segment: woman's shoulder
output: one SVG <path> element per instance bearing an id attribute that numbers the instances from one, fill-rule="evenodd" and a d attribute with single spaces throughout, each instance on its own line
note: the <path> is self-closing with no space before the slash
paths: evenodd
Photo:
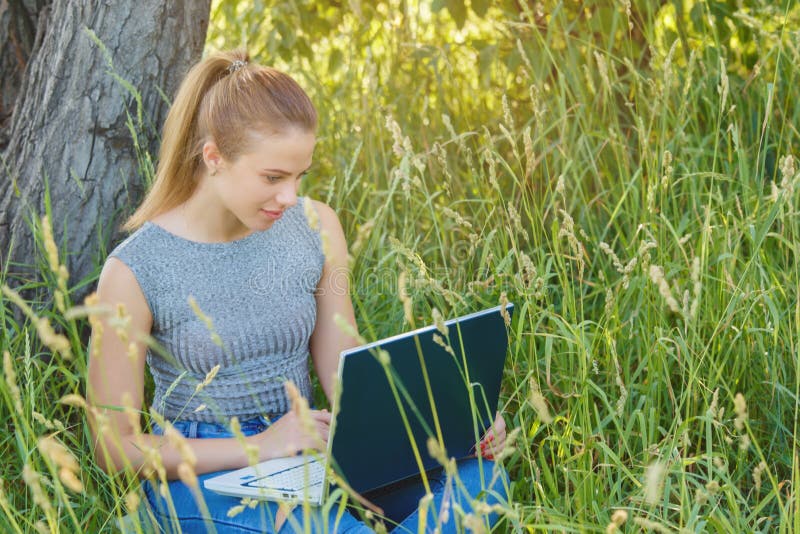
<path id="1" fill-rule="evenodd" d="M 310 203 L 310 204 L 317 212 L 321 219 L 331 220 L 332 218 L 338 220 L 336 213 L 329 205 L 322 201 L 306 197 L 305 201 Z M 322 223 L 327 222 L 325 221 L 321 221 Z"/>
<path id="2" fill-rule="evenodd" d="M 298 203 L 294 208 L 298 213 L 303 214 L 309 225 L 313 229 L 317 230 L 321 229 L 329 232 L 335 229 L 339 224 L 339 220 L 335 211 L 327 203 L 308 197 L 298 197 Z"/>
<path id="3" fill-rule="evenodd" d="M 108 257 L 101 271 L 96 290 L 100 303 L 108 305 L 114 308 L 120 304 L 124 306 L 128 315 L 135 318 L 138 327 L 146 327 L 147 332 L 152 322 L 152 314 L 150 305 L 146 295 L 140 284 L 139 279 L 129 265 L 115 257 Z"/>
<path id="4" fill-rule="evenodd" d="M 125 238 L 124 240 L 114 247 L 109 255 L 109 258 L 117 258 L 124 261 L 124 257 L 139 253 L 142 249 L 146 249 L 148 245 L 146 242 L 153 236 L 152 227 L 152 223 L 148 221 Z"/>
<path id="5" fill-rule="evenodd" d="M 146 295 L 156 291 L 159 285 L 159 281 L 165 272 L 169 271 L 169 265 L 175 263 L 173 254 L 174 246 L 159 227 L 148 221 L 127 237 L 114 248 L 106 259 L 103 269 L 109 269 L 114 278 L 124 282 L 125 276 L 133 277 Z"/>

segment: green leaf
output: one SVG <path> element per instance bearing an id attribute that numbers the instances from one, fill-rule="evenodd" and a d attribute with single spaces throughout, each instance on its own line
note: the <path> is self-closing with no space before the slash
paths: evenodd
<path id="1" fill-rule="evenodd" d="M 497 46 L 493 45 L 483 46 L 478 55 L 479 67 L 479 74 L 481 82 L 484 87 L 488 87 L 489 82 L 491 78 L 491 67 L 497 56 Z"/>
<path id="2" fill-rule="evenodd" d="M 705 32 L 704 12 L 704 8 L 702 3 L 696 3 L 690 11 L 690 19 L 692 23 L 693 28 L 695 32 Z"/>
<path id="3" fill-rule="evenodd" d="M 304 38 L 300 38 L 295 41 L 294 46 L 299 52 L 301 56 L 311 59 L 314 55 L 314 53 L 308 42 Z"/>
<path id="4" fill-rule="evenodd" d="M 343 63 L 344 57 L 342 51 L 338 48 L 334 48 L 331 53 L 329 57 L 328 66 L 328 70 L 332 73 L 338 71 Z"/>
<path id="5" fill-rule="evenodd" d="M 294 44 L 296 39 L 296 35 L 293 29 L 281 20 L 275 20 L 275 26 L 279 33 L 281 38 L 281 48 L 291 48 Z"/>
<path id="6" fill-rule="evenodd" d="M 458 29 L 463 28 L 466 20 L 467 12 L 466 7 L 463 0 L 445 0 L 446 5 L 448 10 L 456 23 Z"/>
<path id="7" fill-rule="evenodd" d="M 473 11 L 476 15 L 480 17 L 484 17 L 488 11 L 489 5 L 489 0 L 471 0 L 471 6 Z"/>

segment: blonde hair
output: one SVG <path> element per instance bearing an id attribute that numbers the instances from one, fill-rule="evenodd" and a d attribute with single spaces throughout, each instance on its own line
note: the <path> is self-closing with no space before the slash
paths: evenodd
<path id="1" fill-rule="evenodd" d="M 291 77 L 272 68 L 249 63 L 248 54 L 242 50 L 212 54 L 192 67 L 182 82 L 165 121 L 154 183 L 142 203 L 123 225 L 124 230 L 133 231 L 150 219 L 186 201 L 195 191 L 202 162 L 202 148 L 205 141 L 212 140 L 216 143 L 223 158 L 232 162 L 247 149 L 247 137 L 251 132 L 269 130 L 277 132 L 293 127 L 313 132 L 317 124 L 316 110 L 306 93 Z"/>

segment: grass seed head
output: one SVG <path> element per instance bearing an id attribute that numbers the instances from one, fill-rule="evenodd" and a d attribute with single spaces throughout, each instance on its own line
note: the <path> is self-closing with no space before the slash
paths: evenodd
<path id="1" fill-rule="evenodd" d="M 241 513 L 245 510 L 246 506 L 241 504 L 240 504 L 230 507 L 225 515 L 229 518 L 231 518 L 235 517 Z"/>
<path id="2" fill-rule="evenodd" d="M 124 343 L 128 343 L 130 330 L 132 319 L 128 313 L 124 304 L 119 303 L 116 307 L 113 315 L 108 320 L 109 324 L 113 327 L 119 338 Z"/>
<path id="3" fill-rule="evenodd" d="M 140 503 L 140 498 L 138 494 L 134 491 L 130 491 L 126 493 L 124 500 L 126 507 L 129 513 L 133 513 L 137 511 Z"/>
<path id="4" fill-rule="evenodd" d="M 512 113 L 510 107 L 508 99 L 507 93 L 503 93 L 501 101 L 503 111 L 504 121 L 509 130 L 513 132 L 515 129 L 515 125 Z"/>
<path id="5" fill-rule="evenodd" d="M 67 338 L 63 335 L 55 332 L 50 323 L 49 318 L 38 318 L 35 322 L 38 335 L 44 344 L 49 347 L 52 351 L 60 353 L 64 359 L 68 360 L 72 359 L 71 348 L 71 344 Z"/>
<path id="6" fill-rule="evenodd" d="M 412 300 L 407 291 L 407 282 L 406 284 L 407 275 L 406 271 L 402 271 L 399 276 L 398 281 L 398 296 L 403 306 L 405 321 L 410 325 L 414 325 L 413 308 Z"/>
<path id="7" fill-rule="evenodd" d="M 782 177 L 780 186 L 785 195 L 790 201 L 793 199 L 795 182 L 797 177 L 795 166 L 795 158 L 791 155 L 787 155 L 781 159 L 779 163 Z"/>
<path id="8" fill-rule="evenodd" d="M 449 330 L 447 326 L 444 321 L 443 315 L 441 313 L 435 306 L 432 310 L 432 315 L 434 324 L 439 332 L 444 336 L 448 336 Z"/>
<path id="9" fill-rule="evenodd" d="M 511 318 L 509 313 L 507 309 L 509 302 L 506 291 L 503 291 L 500 296 L 500 312 L 506 326 L 509 327 L 511 324 Z"/>
<path id="10" fill-rule="evenodd" d="M 530 393 L 528 401 L 529 403 L 534 409 L 539 419 L 546 424 L 551 424 L 554 420 L 549 411 L 548 405 L 543 395 L 537 382 L 532 375 L 529 380 Z"/>
<path id="11" fill-rule="evenodd" d="M 697 488 L 695 491 L 694 502 L 699 505 L 705 505 L 708 501 L 708 491 L 704 488 Z"/>
<path id="12" fill-rule="evenodd" d="M 446 342 L 438 333 L 434 333 L 432 337 L 434 343 L 438 345 L 451 355 L 455 356 L 454 350 L 451 345 Z"/>
<path id="13" fill-rule="evenodd" d="M 507 208 L 508 214 L 514 230 L 523 240 L 527 240 L 528 236 L 527 233 L 522 224 L 522 219 L 519 213 L 516 208 L 512 202 L 507 202 Z"/>
<path id="14" fill-rule="evenodd" d="M 77 394 L 68 394 L 61 397 L 58 402 L 67 405 L 72 406 L 83 409 L 87 409 L 87 404 L 85 400 L 81 395 Z"/>
<path id="15" fill-rule="evenodd" d="M 479 515 L 474 513 L 469 513 L 464 516 L 462 523 L 464 528 L 475 534 L 484 534 L 488 532 L 485 519 Z"/>
<path id="16" fill-rule="evenodd" d="M 666 473 L 666 465 L 661 461 L 655 461 L 646 468 L 644 480 L 645 501 L 651 505 L 657 505 L 660 499 L 663 487 L 664 478 Z"/>
<path id="17" fill-rule="evenodd" d="M 124 412 L 128 421 L 129 426 L 133 429 L 133 433 L 137 441 L 138 442 L 141 437 L 141 433 L 140 413 L 134 405 L 133 399 L 131 395 L 127 390 L 122 395 L 121 399 Z"/>
<path id="18" fill-rule="evenodd" d="M 665 526 L 660 523 L 641 517 L 634 517 L 633 519 L 634 523 L 640 526 L 645 530 L 649 530 L 661 534 L 672 534 L 672 530 Z"/>
<path id="19" fill-rule="evenodd" d="M 51 435 L 43 437 L 38 440 L 38 447 L 43 456 L 48 458 L 59 467 L 63 467 L 76 472 L 80 468 L 77 461 L 67 448 Z"/>
<path id="20" fill-rule="evenodd" d="M 762 483 L 762 476 L 768 465 L 762 460 L 753 470 L 753 479 L 756 492 L 760 491 Z"/>
<path id="21" fill-rule="evenodd" d="M 524 177 L 527 181 L 533 172 L 535 161 L 535 157 L 533 148 L 533 144 L 531 136 L 531 127 L 527 126 L 523 132 L 523 141 L 525 153 L 526 164 Z"/>
<path id="22" fill-rule="evenodd" d="M 597 66 L 597 68 L 604 86 L 608 93 L 612 92 L 611 82 L 609 76 L 609 68 L 605 58 L 600 52 L 594 50 L 594 55 Z"/>
<path id="23" fill-rule="evenodd" d="M 488 179 L 492 187 L 498 192 L 502 191 L 501 190 L 497 177 L 497 163 L 491 151 L 487 150 L 484 153 L 485 157 L 488 167 Z"/>
<path id="24" fill-rule="evenodd" d="M 27 461 L 23 467 L 23 479 L 27 486 L 30 488 L 34 502 L 37 505 L 47 514 L 52 510 L 52 505 L 50 501 L 46 496 L 42 488 L 41 481 L 42 477 Z"/>
<path id="25" fill-rule="evenodd" d="M 62 467 L 59 471 L 59 477 L 62 482 L 65 486 L 71 490 L 76 493 L 83 493 L 84 487 L 82 483 L 77 476 L 75 471 Z"/>
<path id="26" fill-rule="evenodd" d="M 515 445 L 523 428 L 519 427 L 515 427 L 508 432 L 503 449 L 499 453 L 495 455 L 494 461 L 499 463 L 510 457 L 517 449 Z"/>
<path id="27" fill-rule="evenodd" d="M 664 272 L 662 267 L 655 265 L 651 265 L 649 272 L 650 277 L 653 282 L 658 288 L 661 295 L 664 299 L 669 309 L 675 313 L 680 313 L 681 311 L 680 307 L 677 301 L 673 296 L 668 283 L 665 278 Z"/>
<path id="28" fill-rule="evenodd" d="M 21 400 L 21 393 L 16 381 L 16 374 L 10 352 L 4 350 L 3 355 L 3 364 L 4 374 L 3 379 L 6 383 L 14 405 L 14 408 L 19 415 L 24 413 Z"/>
<path id="29" fill-rule="evenodd" d="M 193 489 L 198 489 L 198 480 L 195 472 L 193 467 L 189 463 L 185 462 L 180 462 L 177 468 L 178 475 L 181 481 L 182 481 L 188 486 Z"/>
<path id="30" fill-rule="evenodd" d="M 712 395 L 712 400 L 709 406 L 707 413 L 715 420 L 719 420 L 718 415 L 719 388 L 716 388 Z"/>
<path id="31" fill-rule="evenodd" d="M 612 522 L 618 526 L 622 526 L 628 519 L 628 515 L 627 511 L 620 509 L 614 511 L 611 518 Z"/>
<path id="32" fill-rule="evenodd" d="M 43 242 L 49 266 L 53 273 L 58 273 L 59 269 L 58 249 L 54 239 L 52 228 L 49 218 L 46 214 L 41 220 L 41 225 L 43 237 Z"/>
<path id="33" fill-rule="evenodd" d="M 734 421 L 734 425 L 737 431 L 743 432 L 748 419 L 748 414 L 747 405 L 744 397 L 741 393 L 737 393 L 734 398 L 734 408 L 736 415 Z"/>
<path id="34" fill-rule="evenodd" d="M 319 231 L 320 227 L 320 223 L 318 214 L 311 201 L 307 199 L 303 204 L 304 213 L 308 224 L 311 229 L 315 231 Z"/>
<path id="35" fill-rule="evenodd" d="M 210 384 L 216 376 L 220 369 L 220 364 L 217 364 L 208 372 L 202 382 L 198 383 L 195 389 L 195 394 L 199 392 Z"/>

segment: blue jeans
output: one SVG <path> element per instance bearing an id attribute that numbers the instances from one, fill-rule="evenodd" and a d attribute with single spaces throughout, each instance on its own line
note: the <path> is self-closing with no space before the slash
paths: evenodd
<path id="1" fill-rule="evenodd" d="M 418 508 L 420 499 L 426 494 L 421 479 L 410 480 L 364 496 L 384 510 L 383 520 L 388 530 L 398 533 L 418 533 L 420 522 L 424 519 L 426 532 L 433 532 L 438 520 L 441 533 L 462 531 L 456 518 L 458 507 L 466 513 L 472 512 L 472 501 L 477 498 L 488 504 L 507 504 L 508 479 L 505 470 L 491 461 L 472 458 L 458 461 L 458 480 L 448 477 L 441 469 L 427 475 L 433 497 L 423 518 Z M 146 479 L 142 484 L 149 506 L 165 533 L 186 533 L 274 533 L 278 502 L 261 501 L 253 508 L 246 506 L 239 513 L 229 517 L 229 510 L 241 504 L 239 498 L 220 495 L 205 489 L 202 482 L 226 471 L 197 475 L 201 500 L 197 499 L 193 490 L 179 480 L 168 481 L 169 501 L 158 492 L 159 483 L 153 484 Z M 353 515 L 356 510 L 342 502 L 328 502 L 321 506 L 296 505 L 281 527 L 279 533 L 303 532 L 320 533 L 334 532 L 359 533 L 374 532 L 369 526 Z M 234 436 L 223 424 L 182 421 L 176 421 L 172 425 L 187 438 L 228 438 Z M 264 431 L 269 425 L 267 418 L 258 417 L 240 422 L 243 435 L 252 435 Z M 497 514 L 491 513 L 486 518 L 486 525 L 491 527 L 497 520 Z M 161 435 L 162 429 L 153 423 L 153 433 Z"/>

